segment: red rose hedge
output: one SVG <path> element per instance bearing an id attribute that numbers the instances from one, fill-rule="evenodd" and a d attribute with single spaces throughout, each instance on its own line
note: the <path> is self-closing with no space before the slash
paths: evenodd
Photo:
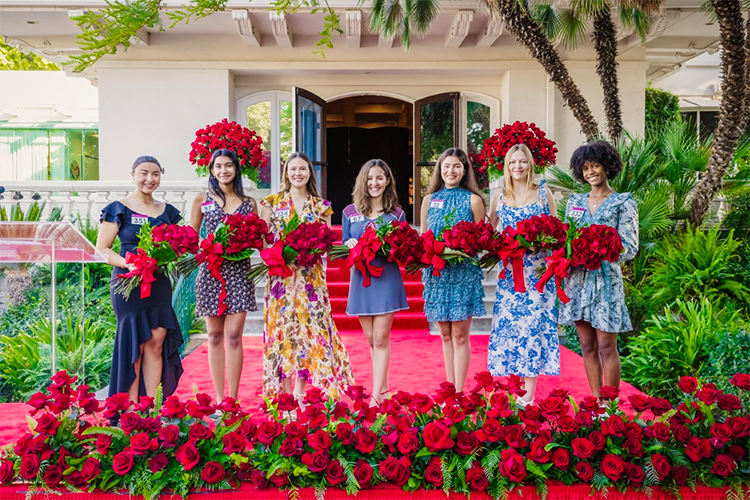
<path id="1" fill-rule="evenodd" d="M 491 179 L 498 179 L 503 174 L 505 157 L 511 147 L 517 144 L 525 144 L 532 153 L 537 169 L 543 169 L 556 163 L 556 155 L 558 151 L 554 141 L 547 138 L 545 132 L 540 129 L 533 123 L 521 122 L 517 121 L 512 124 L 507 124 L 496 130 L 494 134 L 485 140 L 483 148 L 479 156 L 478 160 L 482 167 L 488 171 Z"/>
<path id="2" fill-rule="evenodd" d="M 575 402 L 564 389 L 557 389 L 537 405 L 515 410 L 516 399 L 523 391 L 518 376 L 499 381 L 486 372 L 475 375 L 476 388 L 461 394 L 445 381 L 433 396 L 399 391 L 379 408 L 370 408 L 363 387 L 350 387 L 351 403 L 324 400 L 320 389 L 308 390 L 304 412 L 290 395 L 282 395 L 269 403 L 263 418 L 249 416 L 231 397 L 215 405 L 205 393 L 185 402 L 172 395 L 163 402 L 144 397 L 134 406 L 124 394 L 114 395 L 101 408 L 86 385 L 72 387 L 77 378 L 58 372 L 47 394 L 37 393 L 29 400 L 34 429 L 6 448 L 0 463 L 0 483 L 26 482 L 43 489 L 124 490 L 151 497 L 167 490 L 184 496 L 194 489 L 230 489 L 242 481 L 259 488 L 341 488 L 351 494 L 385 481 L 411 491 L 424 488 L 469 493 L 482 490 L 495 497 L 524 483 L 544 489 L 549 479 L 567 484 L 590 483 L 594 489 L 644 490 L 659 486 L 669 492 L 701 484 L 747 493 L 750 482 L 749 442 L 750 416 L 741 401 L 747 401 L 748 374 L 735 375 L 733 395 L 687 377 L 680 380 L 684 400 L 677 403 L 639 395 L 620 402 L 615 388 L 602 388 L 613 399 L 606 409 L 592 396 Z M 224 413 L 212 429 L 207 418 L 217 409 Z M 119 426 L 110 427 L 109 418 L 119 418 Z M 644 411 L 652 411 L 656 418 L 647 420 Z"/>
<path id="3" fill-rule="evenodd" d="M 238 123 L 224 119 L 219 122 L 205 127 L 196 131 L 196 138 L 191 145 L 191 150 L 189 156 L 190 163 L 196 165 L 196 172 L 200 177 L 209 175 L 208 167 L 212 155 L 217 149 L 230 149 L 237 155 L 241 170 L 241 174 L 257 184 L 259 180 L 259 171 L 266 166 L 267 160 L 262 148 L 263 139 L 254 131 L 250 130 Z"/>

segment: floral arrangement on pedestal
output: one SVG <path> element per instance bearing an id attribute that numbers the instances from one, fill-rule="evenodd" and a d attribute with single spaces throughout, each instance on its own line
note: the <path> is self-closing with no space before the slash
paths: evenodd
<path id="1" fill-rule="evenodd" d="M 196 173 L 200 176 L 208 176 L 208 167 L 212 154 L 219 149 L 229 149 L 236 153 L 241 169 L 242 175 L 258 184 L 260 171 L 268 163 L 262 148 L 263 139 L 255 132 L 235 122 L 224 119 L 219 122 L 205 127 L 196 131 L 196 138 L 191 145 L 191 149 L 189 157 L 190 163 L 196 165 Z"/>
<path id="2" fill-rule="evenodd" d="M 517 144 L 525 144 L 531 152 L 534 159 L 537 172 L 556 163 L 556 155 L 558 151 L 555 142 L 546 137 L 545 133 L 533 123 L 521 122 L 517 121 L 512 124 L 506 124 L 485 140 L 483 148 L 478 159 L 479 163 L 488 171 L 491 180 L 496 180 L 503 174 L 505 156 L 510 148 Z"/>
<path id="3" fill-rule="evenodd" d="M 259 488 L 314 488 L 321 498 L 326 488 L 340 488 L 351 494 L 387 481 L 408 491 L 435 489 L 466 494 L 481 491 L 500 499 L 521 485 L 534 485 L 543 498 L 551 480 L 567 485 L 590 484 L 594 490 L 639 490 L 649 495 L 656 486 L 674 495 L 700 484 L 727 489 L 738 499 L 750 492 L 749 455 L 750 419 L 746 405 L 750 374 L 737 374 L 731 379 L 733 394 L 685 376 L 678 383 L 684 395 L 678 403 L 638 394 L 620 402 L 616 388 L 603 386 L 601 394 L 609 403 L 603 407 L 595 396 L 576 401 L 563 389 L 557 389 L 537 404 L 516 410 L 517 397 L 524 394 L 521 378 L 495 379 L 487 371 L 475 375 L 476 388 L 459 394 L 451 383 L 443 382 L 433 396 L 399 391 L 379 407 L 371 407 L 363 387 L 351 386 L 347 392 L 352 404 L 324 399 L 320 389 L 308 389 L 303 410 L 292 394 L 283 394 L 266 404 L 263 420 L 245 413 L 231 397 L 217 404 L 203 393 L 183 402 L 177 396 L 144 398 L 134 405 L 125 393 L 109 397 L 102 408 L 87 386 L 72 387 L 77 378 L 57 372 L 47 394 L 37 393 L 31 399 L 30 431 L 7 448 L 0 462 L 0 485 L 15 481 L 31 483 L 33 491 L 65 488 L 75 491 L 127 491 L 152 499 L 169 490 L 184 497 L 193 489 L 231 489 L 243 480 Z M 222 417 L 211 427 L 206 417 L 221 409 Z M 108 425 L 111 418 L 120 418 L 118 427 Z"/>

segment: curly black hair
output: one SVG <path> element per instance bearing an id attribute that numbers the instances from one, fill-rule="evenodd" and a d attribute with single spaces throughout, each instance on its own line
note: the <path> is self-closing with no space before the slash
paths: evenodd
<path id="1" fill-rule="evenodd" d="M 570 167 L 575 178 L 584 183 L 586 182 L 583 176 L 583 167 L 586 162 L 592 162 L 601 164 L 607 172 L 608 179 L 614 179 L 621 171 L 623 167 L 621 158 L 615 147 L 609 142 L 600 140 L 581 146 L 574 151 L 570 161 Z"/>

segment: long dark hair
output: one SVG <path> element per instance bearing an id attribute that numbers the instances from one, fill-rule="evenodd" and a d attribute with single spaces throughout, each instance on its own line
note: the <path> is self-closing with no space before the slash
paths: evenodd
<path id="1" fill-rule="evenodd" d="M 219 184 L 218 180 L 213 173 L 213 169 L 216 158 L 222 156 L 230 158 L 235 170 L 235 176 L 232 183 L 232 190 L 243 202 L 247 197 L 244 192 L 242 182 L 241 168 L 236 154 L 231 149 L 219 149 L 213 153 L 208 167 L 209 173 L 208 185 L 210 194 L 221 199 L 222 205 L 226 205 L 226 198 Z"/>
<path id="2" fill-rule="evenodd" d="M 427 195 L 441 190 L 445 184 L 442 178 L 441 171 L 441 167 L 443 162 L 447 157 L 452 156 L 457 157 L 464 167 L 465 173 L 461 180 L 459 185 L 482 198 L 482 195 L 476 182 L 473 168 L 470 160 L 467 154 L 462 150 L 458 148 L 449 148 L 442 153 L 438 158 L 433 171 L 427 190 Z"/>

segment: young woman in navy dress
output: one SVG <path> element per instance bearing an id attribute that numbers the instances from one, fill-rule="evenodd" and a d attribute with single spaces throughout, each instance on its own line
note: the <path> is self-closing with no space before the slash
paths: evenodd
<path id="1" fill-rule="evenodd" d="M 476 262 L 465 261 L 444 268 L 439 276 L 432 276 L 433 267 L 422 270 L 424 307 L 427 321 L 438 323 L 442 341 L 447 380 L 455 385 L 457 391 L 463 391 L 469 367 L 471 349 L 469 338 L 472 317 L 486 315 L 483 302 L 484 294 L 482 284 L 483 272 Z M 421 209 L 421 231 L 432 230 L 436 237 L 441 234 L 447 223 L 455 224 L 461 221 L 479 222 L 485 218 L 486 209 L 475 179 L 471 163 L 465 152 L 457 148 L 452 148 L 443 152 L 437 160 Z"/>
<path id="2" fill-rule="evenodd" d="M 109 390 L 109 396 L 119 393 L 128 393 L 132 402 L 137 402 L 140 396 L 154 396 L 160 383 L 165 396 L 173 394 L 183 371 L 179 350 L 183 340 L 178 321 L 172 306 L 172 291 L 170 278 L 160 270 L 155 275 L 150 297 L 141 300 L 138 288 L 127 299 L 120 294 L 110 293 L 117 324 Z M 114 267 L 112 277 L 132 271 L 134 265 L 125 263 L 126 252 L 133 252 L 139 241 L 137 236 L 143 224 L 157 225 L 178 223 L 181 219 L 180 212 L 174 206 L 154 199 L 153 194 L 160 185 L 163 169 L 155 157 L 141 156 L 135 160 L 131 173 L 135 187 L 134 192 L 122 199 L 111 203 L 102 210 L 100 227 L 96 247 Z M 121 245 L 120 254 L 112 250 L 113 241 L 119 237 Z"/>
<path id="3" fill-rule="evenodd" d="M 614 146 L 604 141 L 597 141 L 580 147 L 573 154 L 569 165 L 577 180 L 592 186 L 589 193 L 572 194 L 566 206 L 566 219 L 573 219 L 580 225 L 601 224 L 616 228 L 621 238 L 624 250 L 617 262 L 603 262 L 600 268 L 592 271 L 581 267 L 572 268 L 564 283 L 565 292 L 571 300 L 566 304 L 561 304 L 559 312 L 559 323 L 566 325 L 575 324 L 581 345 L 586 374 L 593 396 L 601 397 L 600 389 L 603 385 L 619 387 L 621 376 L 621 366 L 617 345 L 618 333 L 633 330 L 625 299 L 622 271 L 620 263 L 633 259 L 638 252 L 639 240 L 638 208 L 636 202 L 630 193 L 616 193 L 607 181 L 615 178 L 622 169 L 622 160 Z"/>
<path id="4" fill-rule="evenodd" d="M 390 332 L 395 312 L 409 308 L 400 269 L 396 263 L 390 262 L 384 257 L 376 256 L 372 264 L 381 267 L 383 271 L 381 277 L 372 277 L 370 287 L 363 286 L 364 277 L 361 271 L 352 268 L 347 310 L 347 314 L 358 317 L 370 347 L 373 369 L 372 405 L 377 405 L 390 396 L 388 382 L 388 369 L 390 357 Z M 344 208 L 342 220 L 342 240 L 349 248 L 353 248 L 368 226 L 389 225 L 392 221 L 405 222 L 405 213 L 398 204 L 397 192 L 391 170 L 384 160 L 373 159 L 363 165 L 356 179 L 352 195 L 354 203 Z"/>
<path id="5" fill-rule="evenodd" d="M 205 263 L 201 264 L 196 282 L 196 316 L 205 316 L 208 338 L 208 356 L 209 366 L 218 402 L 227 396 L 237 399 L 243 363 L 242 335 L 247 311 L 257 311 L 254 285 L 247 277 L 250 266 L 250 259 L 240 261 L 224 261 L 219 271 L 226 282 L 227 308 L 222 315 L 218 314 L 218 299 L 221 287 L 219 280 L 212 276 Z M 199 233 L 203 221 L 209 234 L 214 233 L 226 215 L 257 213 L 257 205 L 254 199 L 245 195 L 242 186 L 241 171 L 236 153 L 227 149 L 221 149 L 214 152 L 209 164 L 208 192 L 198 194 L 194 199 L 191 210 L 190 225 Z M 225 393 L 225 375 L 228 382 L 228 394 Z"/>

